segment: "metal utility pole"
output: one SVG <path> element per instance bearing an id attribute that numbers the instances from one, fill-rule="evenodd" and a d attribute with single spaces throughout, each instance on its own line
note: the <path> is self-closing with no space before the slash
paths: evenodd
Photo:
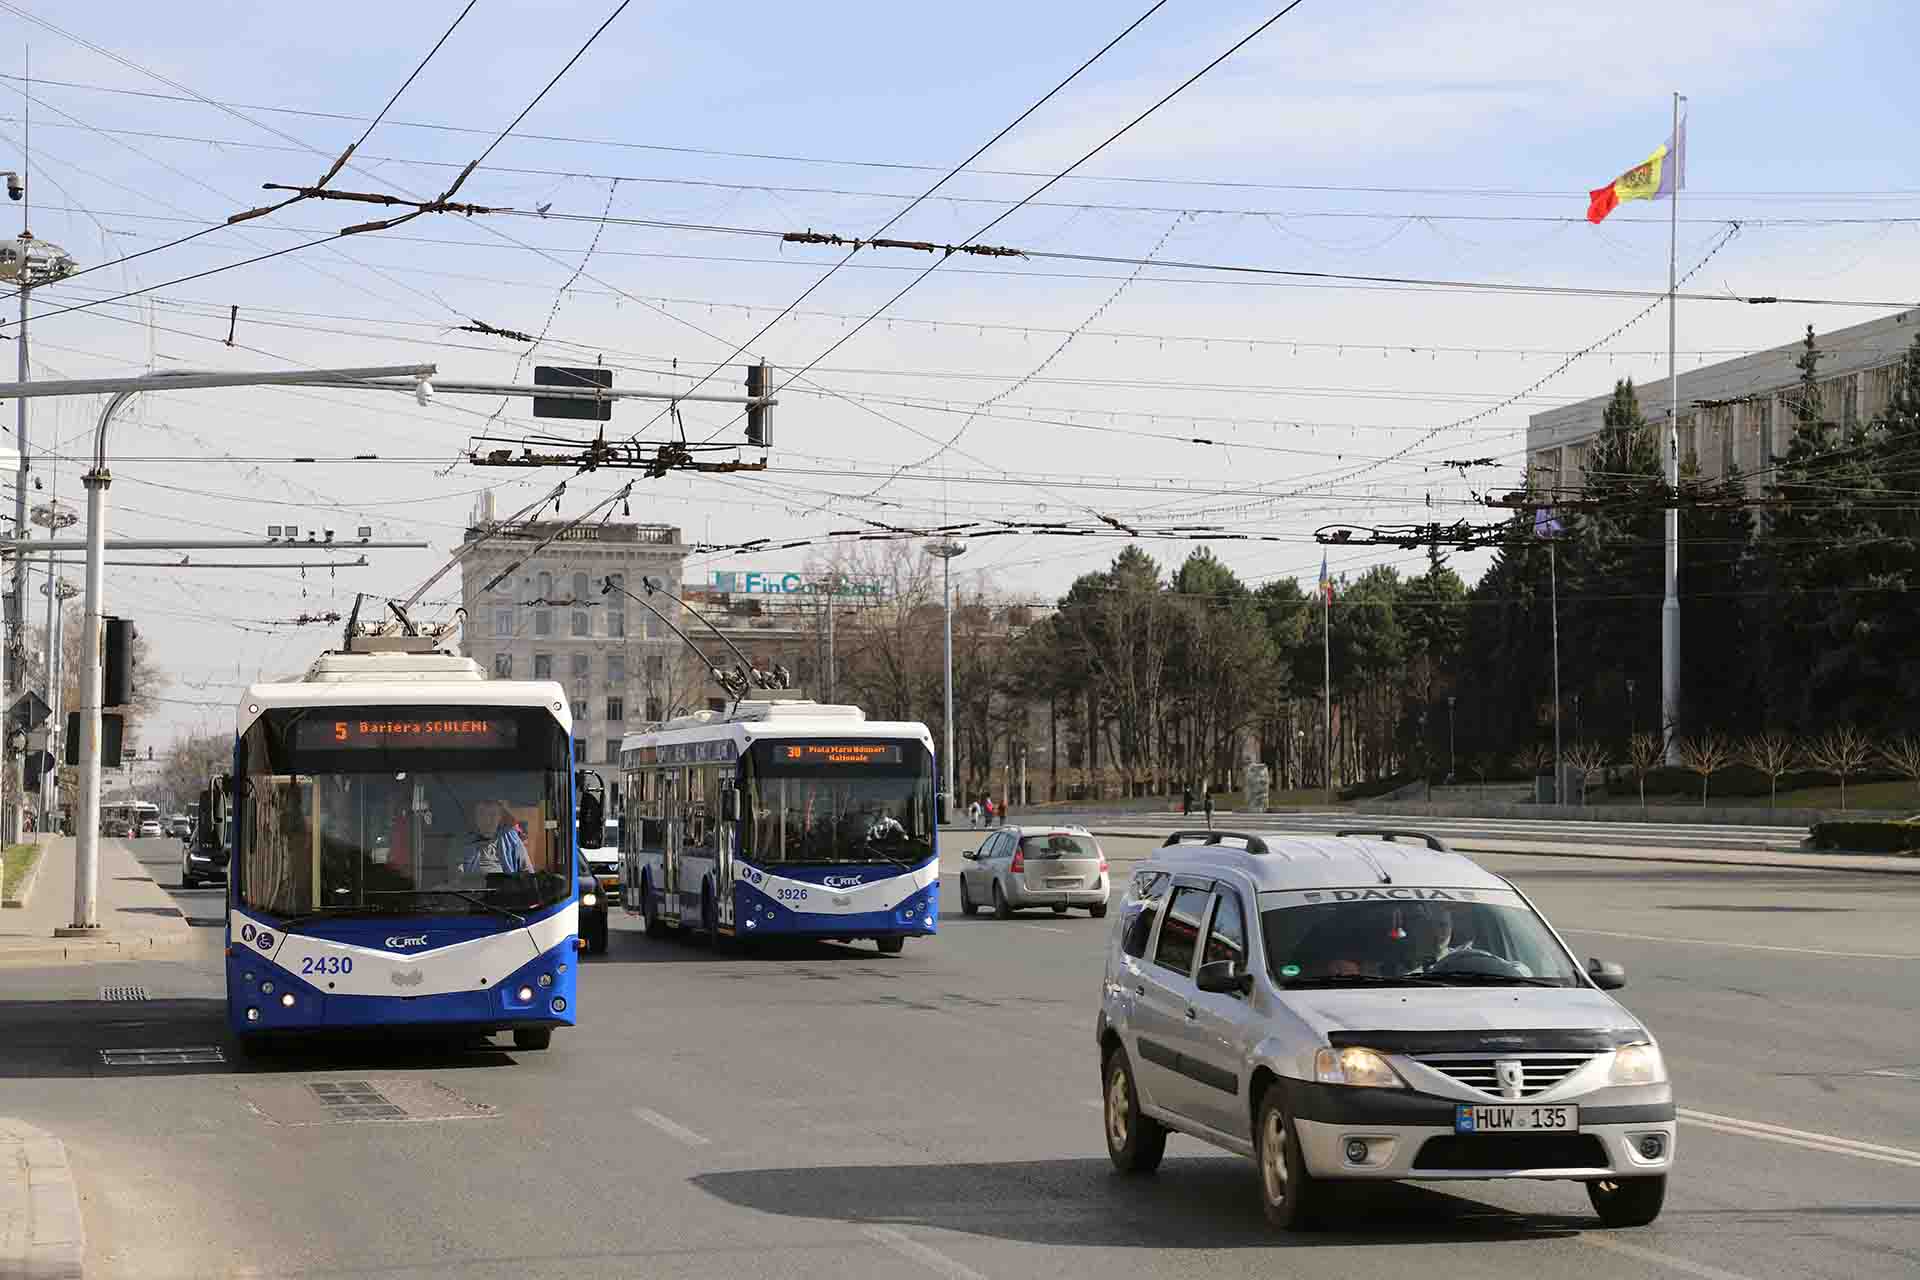
<path id="1" fill-rule="evenodd" d="M 127 377 L 0 384 L 0 398 L 108 394 L 97 426 L 92 465 L 82 478 L 88 495 L 84 618 L 81 645 L 79 807 L 76 817 L 76 859 L 72 924 L 56 931 L 56 936 L 88 936 L 99 932 L 97 917 L 101 767 L 102 626 L 108 490 L 112 479 L 107 463 L 107 433 L 115 414 L 130 398 L 143 391 L 274 385 L 353 387 L 373 378 L 412 378 L 423 403 L 431 395 L 426 380 L 436 372 L 435 366 L 426 364 L 348 369 L 218 373 L 185 371 Z M 49 551 L 60 546 L 60 540 L 50 538 L 44 545 Z"/>
<path id="2" fill-rule="evenodd" d="M 1549 541 L 1553 679 L 1554 723 L 1554 804 L 1564 804 L 1564 769 L 1562 762 L 1560 676 L 1557 605 L 1557 562 L 1556 547 Z"/>
<path id="3" fill-rule="evenodd" d="M 926 545 L 927 553 L 943 560 L 944 588 L 944 714 L 945 718 L 944 797 L 949 816 L 955 802 L 955 736 L 953 682 L 951 560 L 966 550 L 965 544 L 950 540 Z"/>

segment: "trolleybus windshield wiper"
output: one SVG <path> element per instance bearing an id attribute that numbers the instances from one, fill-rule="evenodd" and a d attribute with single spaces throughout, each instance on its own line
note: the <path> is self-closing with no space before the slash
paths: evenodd
<path id="1" fill-rule="evenodd" d="M 461 890 L 445 888 L 407 890 L 418 895 L 432 894 L 452 896 L 479 906 L 486 910 L 505 916 L 522 925 L 526 924 L 526 916 L 490 902 L 480 896 Z"/>

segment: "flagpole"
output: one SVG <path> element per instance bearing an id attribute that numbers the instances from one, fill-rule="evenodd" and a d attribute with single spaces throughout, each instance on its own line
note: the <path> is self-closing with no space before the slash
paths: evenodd
<path id="1" fill-rule="evenodd" d="M 1328 804 L 1332 805 L 1334 797 L 1334 776 L 1331 725 L 1330 608 L 1332 588 L 1331 580 L 1326 578 L 1321 587 L 1323 606 L 1324 722 L 1326 771 Z"/>
<path id="2" fill-rule="evenodd" d="M 1672 103 L 1672 134 L 1674 154 L 1666 158 L 1674 173 L 1670 190 L 1669 303 L 1669 408 L 1665 476 L 1670 502 L 1665 512 L 1664 537 L 1665 584 L 1662 611 L 1662 731 L 1667 764 L 1678 765 L 1676 732 L 1680 700 L 1680 609 L 1677 593 L 1679 570 L 1679 512 L 1677 504 L 1679 477 L 1678 434 L 1679 392 L 1677 378 L 1677 226 L 1678 194 L 1684 178 L 1684 144 L 1679 132 L 1681 96 L 1675 92 Z"/>

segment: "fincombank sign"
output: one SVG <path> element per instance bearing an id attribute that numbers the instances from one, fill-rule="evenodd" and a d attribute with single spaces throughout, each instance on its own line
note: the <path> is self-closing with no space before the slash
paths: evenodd
<path id="1" fill-rule="evenodd" d="M 877 580 L 807 574 L 795 572 L 733 571 L 715 571 L 712 576 L 712 586 L 717 591 L 730 594 L 763 595 L 779 594 L 853 596 L 882 596 L 885 588 Z"/>

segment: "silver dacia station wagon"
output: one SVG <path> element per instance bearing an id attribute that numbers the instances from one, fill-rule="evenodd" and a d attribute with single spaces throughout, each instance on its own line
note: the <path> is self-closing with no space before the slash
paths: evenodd
<path id="1" fill-rule="evenodd" d="M 1256 1161 L 1267 1219 L 1286 1229 L 1317 1225 L 1332 1181 L 1520 1178 L 1584 1182 L 1601 1222 L 1611 1227 L 1646 1225 L 1661 1210 L 1675 1143 L 1675 1102 L 1660 1051 L 1650 1031 L 1606 992 L 1625 984 L 1621 967 L 1591 959 L 1585 969 L 1519 889 L 1423 832 L 1379 831 L 1280 837 L 1221 831 L 1177 831 L 1131 876 L 1110 938 L 1098 1035 L 1108 1152 L 1121 1173 L 1149 1174 L 1161 1161 L 1169 1131 L 1185 1133 Z"/>

